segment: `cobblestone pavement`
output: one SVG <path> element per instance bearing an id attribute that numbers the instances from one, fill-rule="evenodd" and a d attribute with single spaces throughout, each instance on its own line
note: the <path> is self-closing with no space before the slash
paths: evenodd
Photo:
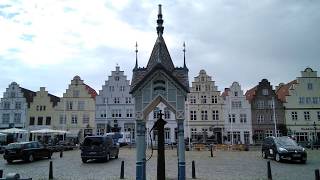
<path id="1" fill-rule="evenodd" d="M 260 151 L 220 151 L 214 152 L 214 157 L 211 159 L 209 151 L 186 151 L 186 174 L 188 179 L 191 179 L 191 163 L 194 159 L 196 166 L 196 173 L 197 179 L 205 180 L 212 180 L 219 179 L 223 180 L 234 179 L 267 179 L 267 160 L 261 158 Z M 120 149 L 120 154 L 118 159 L 114 159 L 108 162 L 91 161 L 85 164 L 81 162 L 80 154 L 79 150 L 68 151 L 64 152 L 63 158 L 59 158 L 59 153 L 55 153 L 52 158 L 53 164 L 53 171 L 54 179 L 69 180 L 108 180 L 119 179 L 121 163 L 122 159 L 125 163 L 125 179 L 135 179 L 135 149 Z M 291 163 L 277 163 L 271 159 L 271 164 L 273 179 L 307 180 L 314 179 L 314 170 L 320 167 L 320 150 L 308 150 L 308 160 L 307 164 Z M 0 162 L 0 169 L 4 169 L 4 174 L 11 172 L 18 172 L 22 178 L 32 177 L 34 179 L 48 179 L 49 159 L 40 160 L 32 163 L 16 162 L 8 165 L 1 155 Z M 166 176 L 170 179 L 177 179 L 177 158 L 176 150 L 166 150 Z M 147 179 L 156 179 L 156 159 L 157 154 L 154 150 L 154 155 L 147 163 Z M 151 152 L 149 150 L 146 155 L 149 156 Z"/>

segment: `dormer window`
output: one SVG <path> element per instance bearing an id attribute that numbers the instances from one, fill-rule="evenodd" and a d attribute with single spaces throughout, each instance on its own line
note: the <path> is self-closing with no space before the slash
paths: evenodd
<path id="1" fill-rule="evenodd" d="M 115 76 L 115 81 L 119 81 L 120 77 L 119 79 L 119 76 Z"/>
<path id="2" fill-rule="evenodd" d="M 269 95 L 268 89 L 263 89 L 262 92 L 263 95 L 265 96 Z"/>
<path id="3" fill-rule="evenodd" d="M 234 96 L 238 96 L 238 92 L 236 90 L 234 93 Z"/>
<path id="4" fill-rule="evenodd" d="M 307 89 L 310 90 L 314 89 L 313 88 L 313 84 L 312 83 L 308 83 L 307 85 Z"/>
<path id="5" fill-rule="evenodd" d="M 80 93 L 80 91 L 78 90 L 73 90 L 73 97 L 79 97 Z"/>

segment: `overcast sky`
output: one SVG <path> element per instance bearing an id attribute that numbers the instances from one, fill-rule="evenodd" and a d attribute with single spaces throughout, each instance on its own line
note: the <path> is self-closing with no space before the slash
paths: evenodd
<path id="1" fill-rule="evenodd" d="M 164 37 L 175 66 L 183 66 L 182 43 L 186 41 L 186 59 L 189 70 L 189 77 L 190 83 L 202 68 L 211 76 L 220 90 L 230 86 L 233 81 L 238 81 L 242 86 L 246 90 L 258 84 L 261 79 L 266 78 L 274 85 L 284 82 L 288 82 L 299 76 L 301 71 L 308 67 L 319 72 L 320 58 L 320 0 L 206 0 L 198 1 L 174 0 L 166 1 L 111 0 L 11 0 L 0 0 L 0 97 L 11 82 L 15 81 L 23 87 L 37 92 L 41 86 L 46 87 L 49 92 L 61 97 L 74 75 L 79 75 L 84 81 L 98 92 L 118 63 L 130 80 L 135 62 L 135 42 L 138 41 L 138 51 L 139 67 L 146 66 L 156 39 L 156 24 L 158 4 L 163 4 Z"/>

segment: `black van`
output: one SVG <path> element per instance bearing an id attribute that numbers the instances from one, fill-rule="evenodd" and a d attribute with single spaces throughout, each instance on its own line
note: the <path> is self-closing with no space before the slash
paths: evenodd
<path id="1" fill-rule="evenodd" d="M 81 154 L 82 162 L 85 163 L 90 159 L 102 159 L 106 161 L 108 161 L 111 157 L 118 158 L 119 152 L 119 145 L 115 143 L 114 142 L 111 136 L 86 136 L 80 148 L 81 150 Z"/>

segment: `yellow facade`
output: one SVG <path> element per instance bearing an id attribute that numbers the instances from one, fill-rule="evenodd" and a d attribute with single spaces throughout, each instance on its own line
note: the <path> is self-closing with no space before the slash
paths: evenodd
<path id="1" fill-rule="evenodd" d="M 60 99 L 59 97 L 54 96 L 50 94 L 46 91 L 44 87 L 40 87 L 40 91 L 37 91 L 35 96 L 30 104 L 30 108 L 28 108 L 27 113 L 27 120 L 26 127 L 30 130 L 36 130 L 46 128 L 57 128 L 53 126 L 55 120 L 55 111 L 54 107 Z"/>
<path id="2" fill-rule="evenodd" d="M 57 120 L 54 125 L 55 127 L 59 127 L 59 129 L 68 131 L 71 133 L 68 133 L 69 136 L 78 137 L 81 142 L 83 138 L 86 134 L 92 134 L 95 129 L 95 125 L 94 121 L 95 115 L 95 96 L 97 95 L 96 91 L 87 85 L 81 80 L 79 76 L 75 76 L 71 82 L 71 83 L 58 104 L 55 109 L 56 110 L 55 117 Z"/>

